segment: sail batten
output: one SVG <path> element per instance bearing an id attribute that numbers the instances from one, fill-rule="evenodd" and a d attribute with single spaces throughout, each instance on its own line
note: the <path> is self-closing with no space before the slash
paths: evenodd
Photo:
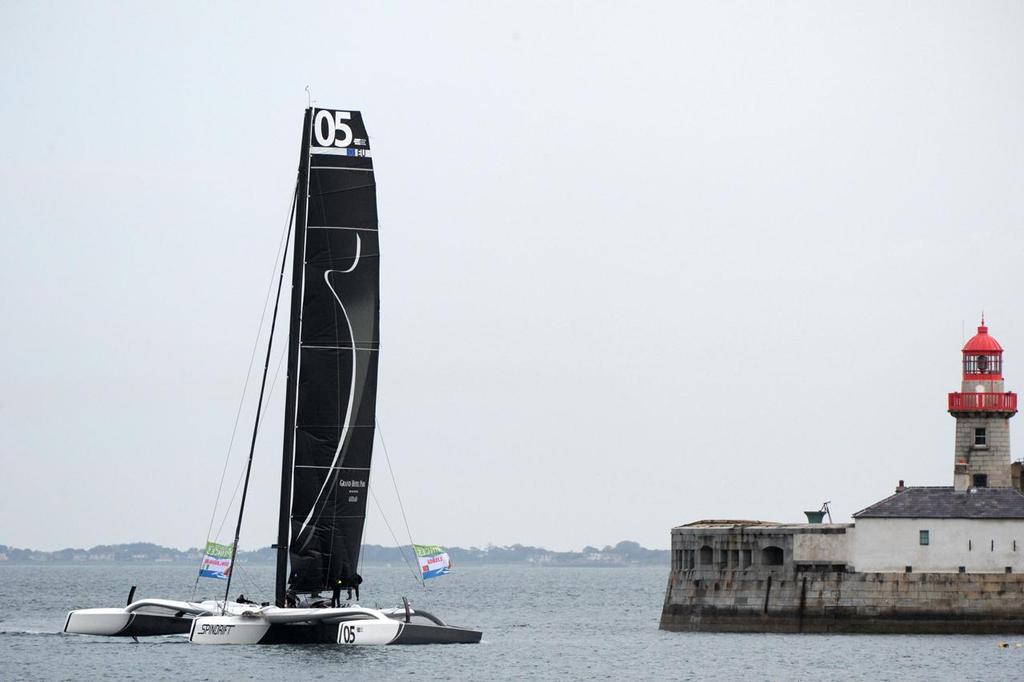
<path id="1" fill-rule="evenodd" d="M 288 477 L 288 493 L 283 479 L 277 596 L 282 604 L 286 593 L 317 593 L 356 573 L 361 545 L 374 432 L 379 334 L 379 262 L 375 184 L 365 130 L 360 113 L 312 109 L 306 112 L 299 176 L 305 200 L 296 210 L 297 237 L 294 255 L 290 345 L 283 474 Z"/>

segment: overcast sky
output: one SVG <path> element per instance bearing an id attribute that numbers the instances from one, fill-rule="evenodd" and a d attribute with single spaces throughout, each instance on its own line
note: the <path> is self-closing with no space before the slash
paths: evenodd
<path id="1" fill-rule="evenodd" d="M 381 220 L 382 340 L 378 418 L 416 541 L 466 545 L 525 543 L 567 549 L 628 539 L 667 548 L 672 525 L 712 517 L 797 521 L 829 499 L 837 521 L 890 494 L 900 477 L 910 484 L 952 485 L 953 426 L 945 396 L 959 386 L 959 348 L 983 311 L 1006 350 L 1007 389 L 1024 388 L 1024 4 L 1017 2 L 548 3 L 33 3 L 0 2 L 0 466 L 0 543 L 46 549 L 138 540 L 188 548 L 203 543 L 293 185 L 307 84 L 323 107 L 362 110 L 372 139 Z M 242 547 L 266 546 L 275 540 L 282 423 L 282 376 L 260 438 Z M 393 528 L 403 527 L 380 447 L 371 484 Z M 240 475 L 252 416 L 250 399 L 228 469 L 228 491 Z M 373 502 L 367 540 L 394 543 Z"/>

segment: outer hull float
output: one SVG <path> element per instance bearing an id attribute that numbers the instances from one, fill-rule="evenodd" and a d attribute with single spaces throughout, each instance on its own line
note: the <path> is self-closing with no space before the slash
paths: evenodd
<path id="1" fill-rule="evenodd" d="M 193 617 L 213 613 L 218 607 L 218 602 L 197 603 L 157 599 L 147 599 L 134 602 L 122 608 L 98 608 L 74 610 L 67 614 L 63 632 L 73 634 L 133 637 L 185 634 L 189 632 Z"/>

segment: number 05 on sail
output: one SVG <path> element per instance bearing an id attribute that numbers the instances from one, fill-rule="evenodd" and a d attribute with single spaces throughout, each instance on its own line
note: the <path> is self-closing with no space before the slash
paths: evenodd
<path id="1" fill-rule="evenodd" d="M 360 579 L 356 572 L 364 527 L 374 434 L 379 338 L 379 249 L 375 182 L 369 141 L 360 112 L 309 108 L 305 114 L 295 202 L 283 454 L 274 604 L 263 606 L 224 600 L 193 602 L 158 599 L 132 600 L 123 608 L 85 609 L 69 612 L 64 632 L 96 635 L 135 636 L 188 633 L 191 642 L 201 644 L 334 643 L 343 645 L 386 644 L 471 643 L 480 642 L 481 632 L 447 625 L 434 615 L 410 608 L 374 609 L 357 606 L 327 606 L 317 596 Z"/>

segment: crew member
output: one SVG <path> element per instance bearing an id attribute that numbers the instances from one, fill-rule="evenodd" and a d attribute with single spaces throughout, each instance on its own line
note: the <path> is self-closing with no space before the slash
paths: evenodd
<path id="1" fill-rule="evenodd" d="M 333 589 L 331 607 L 335 608 L 340 606 L 340 594 L 343 587 L 343 580 L 340 576 L 335 582 Z M 351 593 L 349 596 L 351 597 Z"/>
<path id="2" fill-rule="evenodd" d="M 346 586 L 348 591 L 348 599 L 351 600 L 353 591 L 354 589 L 356 602 L 359 600 L 359 586 L 362 582 L 361 576 L 357 573 L 353 573 Z"/>

